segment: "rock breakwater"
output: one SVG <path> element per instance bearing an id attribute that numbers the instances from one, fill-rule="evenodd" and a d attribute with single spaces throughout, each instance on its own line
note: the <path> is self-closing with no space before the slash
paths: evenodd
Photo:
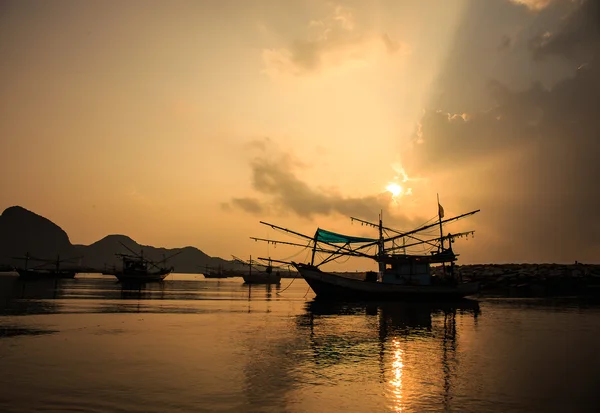
<path id="1" fill-rule="evenodd" d="M 455 265 L 455 271 L 465 281 L 480 281 L 480 290 L 482 295 L 487 296 L 522 297 L 579 296 L 587 296 L 600 297 L 600 265 L 575 263 L 576 264 L 493 264 Z M 443 275 L 443 267 L 439 266 L 433 269 L 437 275 Z"/>

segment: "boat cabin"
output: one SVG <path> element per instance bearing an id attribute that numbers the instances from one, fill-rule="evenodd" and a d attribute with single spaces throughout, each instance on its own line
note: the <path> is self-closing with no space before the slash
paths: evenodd
<path id="1" fill-rule="evenodd" d="M 430 267 L 429 262 L 420 262 L 413 260 L 405 260 L 407 261 L 386 264 L 386 268 L 383 272 L 381 281 L 384 283 L 393 284 L 424 285 L 430 285 L 431 283 Z"/>
<path id="2" fill-rule="evenodd" d="M 123 271 L 127 273 L 130 273 L 147 272 L 148 270 L 146 261 L 141 259 L 127 259 L 127 258 L 123 260 Z"/>
<path id="3" fill-rule="evenodd" d="M 451 249 L 446 249 L 439 253 L 434 253 L 430 255 L 410 255 L 398 254 L 388 255 L 381 259 L 380 282 L 388 284 L 413 285 L 432 285 L 432 276 L 431 263 L 439 263 L 452 262 L 456 260 L 456 256 Z"/>

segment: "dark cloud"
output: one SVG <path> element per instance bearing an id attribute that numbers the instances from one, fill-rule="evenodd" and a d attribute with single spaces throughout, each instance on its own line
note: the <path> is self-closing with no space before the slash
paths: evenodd
<path id="1" fill-rule="evenodd" d="M 533 50 L 534 57 L 558 55 L 576 62 L 583 58 L 587 64 L 580 67 L 574 63 L 572 75 L 549 88 L 536 83 L 524 90 L 517 90 L 492 80 L 486 93 L 493 103 L 492 107 L 459 116 L 442 111 L 427 111 L 421 120 L 417 139 L 422 143 L 415 145 L 412 169 L 449 174 L 457 179 L 461 170 L 468 170 L 472 175 L 456 185 L 462 197 L 482 208 L 485 219 L 478 228 L 490 233 L 484 235 L 489 243 L 485 254 L 501 259 L 545 260 L 549 261 L 598 260 L 597 252 L 600 247 L 600 215 L 597 208 L 600 203 L 600 163 L 597 158 L 600 152 L 600 71 L 598 53 L 600 49 L 588 46 L 598 43 L 598 2 L 588 1 L 569 17 L 562 28 Z"/>
<path id="2" fill-rule="evenodd" d="M 537 59 L 542 59 L 548 56 L 554 55 L 566 57 L 570 59 L 581 59 L 589 56 L 600 48 L 599 36 L 600 24 L 600 1 L 596 0 L 587 0 L 564 19 L 561 26 L 557 32 L 546 31 L 531 39 L 530 46 L 534 56 Z"/>
<path id="3" fill-rule="evenodd" d="M 265 212 L 265 208 L 259 200 L 252 198 L 234 198 L 231 200 L 231 204 L 236 207 L 240 208 L 250 213 L 259 215 Z"/>
<path id="4" fill-rule="evenodd" d="M 296 160 L 293 156 L 279 151 L 271 140 L 266 139 L 252 142 L 249 146 L 259 154 L 250 161 L 252 173 L 252 188 L 259 194 L 261 198 L 233 198 L 225 207 L 235 207 L 256 215 L 276 214 L 281 215 L 291 213 L 306 219 L 311 219 L 317 216 L 332 216 L 336 214 L 361 217 L 368 219 L 377 216 L 382 209 L 388 218 L 388 224 L 407 227 L 427 220 L 420 217 L 414 222 L 391 211 L 392 200 L 390 192 L 386 192 L 363 197 L 352 197 L 344 196 L 336 188 L 314 188 L 298 178 L 297 173 L 306 168 L 304 164 Z"/>

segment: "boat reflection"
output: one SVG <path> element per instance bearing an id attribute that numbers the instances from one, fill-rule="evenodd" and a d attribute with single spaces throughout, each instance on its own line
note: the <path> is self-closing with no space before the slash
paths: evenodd
<path id="1" fill-rule="evenodd" d="M 387 302 L 341 303 L 312 301 L 306 305 L 306 312 L 297 318 L 297 326 L 308 333 L 313 366 L 324 377 L 334 380 L 342 375 L 358 378 L 369 378 L 385 384 L 388 408 L 393 411 L 402 411 L 406 407 L 415 408 L 419 398 L 425 397 L 439 399 L 439 403 L 449 409 L 452 398 L 452 383 L 458 365 L 457 350 L 457 317 L 462 322 L 469 317 L 476 320 L 480 313 L 478 301 L 462 300 L 450 303 L 409 303 Z"/>
<path id="2" fill-rule="evenodd" d="M 248 300 L 255 298 L 270 300 L 273 296 L 274 291 L 276 293 L 281 290 L 281 284 L 243 284 L 243 287 L 248 289 Z"/>
<path id="3" fill-rule="evenodd" d="M 132 283 L 124 282 L 120 282 L 120 298 L 124 300 L 161 300 L 165 298 L 165 286 L 164 282 L 144 283 L 136 282 Z"/>

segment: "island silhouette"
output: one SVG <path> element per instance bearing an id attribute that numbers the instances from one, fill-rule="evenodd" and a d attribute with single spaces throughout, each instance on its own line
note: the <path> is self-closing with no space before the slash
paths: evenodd
<path id="1" fill-rule="evenodd" d="M 241 266 L 234 261 L 230 261 L 217 257 L 211 257 L 196 247 L 190 246 L 179 248 L 164 248 L 140 244 L 128 236 L 120 234 L 111 234 L 89 245 L 72 244 L 67 233 L 58 225 L 46 218 L 20 206 L 13 206 L 4 210 L 0 218 L 0 266 L 5 270 L 15 267 L 21 267 L 25 264 L 23 258 L 27 256 L 55 261 L 58 257 L 70 261 L 60 265 L 65 267 L 72 266 L 86 272 L 101 272 L 108 268 L 122 265 L 117 253 L 128 253 L 128 249 L 139 253 L 143 252 L 144 257 L 157 262 L 169 257 L 169 266 L 173 266 L 178 273 L 202 273 L 206 267 L 217 267 L 229 270 L 242 270 Z"/>

